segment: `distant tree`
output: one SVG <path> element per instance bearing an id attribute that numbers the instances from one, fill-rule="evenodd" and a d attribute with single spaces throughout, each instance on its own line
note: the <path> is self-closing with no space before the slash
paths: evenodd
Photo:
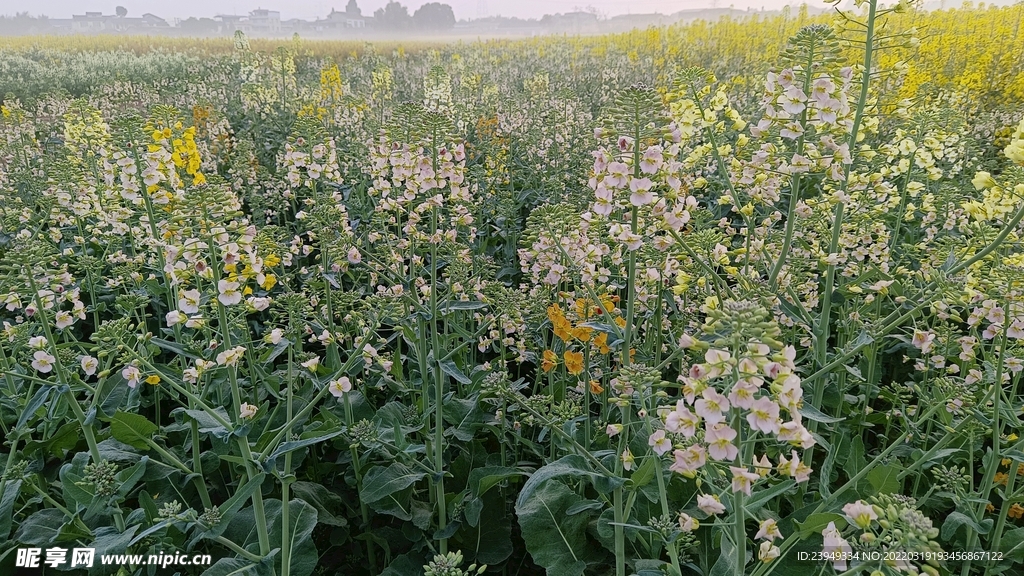
<path id="1" fill-rule="evenodd" d="M 117 16 L 122 18 L 126 16 L 128 12 L 126 8 L 122 6 L 118 6 L 115 8 L 115 12 Z"/>
<path id="2" fill-rule="evenodd" d="M 409 14 L 407 8 L 396 1 L 392 0 L 385 7 L 374 12 L 374 24 L 384 29 L 397 30 L 405 29 L 409 28 L 412 23 L 412 19 Z"/>
<path id="3" fill-rule="evenodd" d="M 420 29 L 427 30 L 448 30 L 454 27 L 456 21 L 452 7 L 449 5 L 436 2 L 430 2 L 422 6 L 413 14 L 412 19 L 415 26 Z"/>
<path id="4" fill-rule="evenodd" d="M 180 29 L 190 34 L 201 35 L 205 35 L 216 34 L 219 29 L 219 23 L 211 18 L 201 18 L 191 17 L 180 22 L 179 25 Z"/>
<path id="5" fill-rule="evenodd" d="M 359 17 L 361 16 L 361 9 L 359 8 L 356 0 L 349 0 L 347 4 L 345 9 L 345 13 L 350 16 Z"/>
<path id="6" fill-rule="evenodd" d="M 31 17 L 28 12 L 17 13 L 13 16 L 0 16 L 0 35 L 13 35 L 15 36 L 37 34 L 50 32 L 52 28 L 46 16 Z"/>

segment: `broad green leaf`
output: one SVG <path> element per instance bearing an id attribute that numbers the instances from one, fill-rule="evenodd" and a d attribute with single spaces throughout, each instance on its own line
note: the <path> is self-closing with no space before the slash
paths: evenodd
<path id="1" fill-rule="evenodd" d="M 16 480 L 9 480 L 5 483 L 1 483 L 3 486 L 3 490 L 0 494 L 0 541 L 6 540 L 10 533 L 12 523 L 12 519 L 14 504 L 20 492 L 22 482 L 21 478 Z"/>
<path id="2" fill-rule="evenodd" d="M 149 446 L 146 440 L 151 440 L 154 433 L 158 430 L 157 426 L 142 415 L 118 411 L 111 420 L 111 432 L 114 438 L 137 449 L 148 450 Z"/>
<path id="3" fill-rule="evenodd" d="M 346 505 L 344 500 L 321 484 L 316 482 L 296 481 L 290 487 L 296 498 L 303 500 L 317 509 L 317 518 L 319 523 L 335 526 L 348 526 L 348 520 L 344 517 Z"/>
<path id="4" fill-rule="evenodd" d="M 270 571 L 267 566 L 244 559 L 240 558 L 221 558 L 203 572 L 201 576 L 269 576 Z"/>
<path id="5" fill-rule="evenodd" d="M 813 534 L 819 534 L 827 527 L 829 523 L 834 522 L 837 529 L 842 530 L 847 524 L 845 517 L 839 514 L 833 513 L 819 513 L 812 514 L 803 522 L 795 522 L 799 530 L 799 534 L 801 538 L 806 538 Z"/>
<path id="6" fill-rule="evenodd" d="M 831 417 L 826 415 L 810 404 L 804 404 L 799 411 L 801 416 L 803 416 L 810 420 L 822 423 L 833 423 L 843 421 L 844 418 Z"/>
<path id="7" fill-rule="evenodd" d="M 483 466 L 485 467 L 475 468 L 470 472 L 468 482 L 468 487 L 473 495 L 479 497 L 486 493 L 489 489 L 498 484 L 504 480 L 525 475 L 527 474 L 521 470 L 516 468 L 496 466 Z"/>
<path id="8" fill-rule="evenodd" d="M 441 370 L 446 374 L 454 379 L 458 382 L 464 385 L 468 385 L 472 383 L 472 380 L 458 367 L 454 361 L 450 360 L 441 360 L 439 363 Z"/>
<path id="9" fill-rule="evenodd" d="M 371 469 L 364 475 L 360 496 L 363 501 L 368 503 L 380 500 L 391 494 L 405 489 L 426 476 L 424 472 L 415 472 L 397 461 L 386 467 L 377 466 Z"/>
<path id="10" fill-rule="evenodd" d="M 36 512 L 27 518 L 19 525 L 14 537 L 16 541 L 26 546 L 45 547 L 55 539 L 66 519 L 65 515 L 60 510 L 53 508 L 46 508 Z"/>
<path id="11" fill-rule="evenodd" d="M 314 507 L 302 500 L 295 499 L 289 502 L 289 524 L 286 531 L 281 530 L 283 517 L 280 512 L 281 504 L 279 500 L 274 500 L 274 507 L 277 511 L 274 523 L 271 526 L 269 535 L 271 542 L 281 545 L 283 538 L 289 543 L 291 551 L 290 566 L 290 576 L 309 576 L 317 566 L 319 555 L 311 537 L 312 532 L 317 523 L 317 512 Z M 270 501 L 267 505 L 269 517 Z M 281 555 L 276 556 L 280 559 Z"/>
<path id="12" fill-rule="evenodd" d="M 581 576 L 587 568 L 584 553 L 587 546 L 587 526 L 590 521 L 590 515 L 585 514 L 567 515 L 566 511 L 581 501 L 580 497 L 560 482 L 544 482 L 529 493 L 529 498 L 521 498 L 516 505 L 516 511 L 526 547 L 534 562 L 545 569 L 550 576 Z"/>
<path id="13" fill-rule="evenodd" d="M 15 427 L 17 429 L 21 429 L 34 414 L 46 403 L 55 386 L 45 385 L 39 388 L 23 409 Z"/>
<path id="14" fill-rule="evenodd" d="M 529 499 L 534 491 L 548 480 L 562 476 L 583 477 L 589 478 L 593 482 L 596 489 L 601 492 L 609 492 L 624 482 L 623 478 L 610 478 L 591 470 L 587 461 L 581 456 L 574 454 L 570 454 L 542 467 L 532 474 L 523 487 L 516 501 L 517 508 Z"/>
<path id="15" fill-rule="evenodd" d="M 976 532 L 983 535 L 988 533 L 992 529 L 993 522 L 992 518 L 986 519 L 979 523 L 964 513 L 957 511 L 953 511 L 948 514 L 943 522 L 940 532 L 940 537 L 944 540 L 951 540 L 961 526 L 969 526 Z"/>

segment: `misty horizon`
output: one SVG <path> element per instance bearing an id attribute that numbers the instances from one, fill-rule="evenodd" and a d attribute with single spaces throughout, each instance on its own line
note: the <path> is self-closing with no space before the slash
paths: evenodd
<path id="1" fill-rule="evenodd" d="M 21 13 L 52 18 L 69 18 L 73 15 L 88 12 L 100 12 L 106 15 L 113 14 L 118 6 L 126 8 L 129 16 L 139 16 L 145 13 L 151 13 L 166 19 L 183 20 L 190 17 L 212 18 L 218 15 L 244 15 L 255 9 L 267 9 L 280 12 L 282 20 L 293 19 L 313 20 L 326 17 L 332 10 L 344 11 L 347 0 L 296 0 L 292 1 L 270 0 L 201 2 L 197 0 L 183 0 L 173 3 L 154 2 L 150 0 L 92 0 L 85 2 L 74 0 L 44 0 L 40 2 L 28 2 L 15 0 L 0 9 L 0 16 L 12 16 Z M 520 0 L 514 2 L 501 2 L 494 0 L 448 0 L 441 3 L 450 5 L 458 21 L 492 17 L 538 19 L 546 15 L 582 11 L 593 12 L 604 18 L 632 14 L 670 14 L 686 10 L 719 9 L 731 8 L 743 11 L 778 10 L 786 6 L 798 7 L 802 4 L 819 9 L 828 7 L 825 2 L 813 2 L 776 0 L 640 0 L 629 2 L 618 0 Z M 364 16 L 371 16 L 374 11 L 385 6 L 389 0 L 362 0 L 357 3 Z M 400 3 L 412 11 L 429 2 L 423 0 L 408 0 Z"/>

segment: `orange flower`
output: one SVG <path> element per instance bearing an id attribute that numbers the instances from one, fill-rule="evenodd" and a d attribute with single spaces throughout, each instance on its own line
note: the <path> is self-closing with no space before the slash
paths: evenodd
<path id="1" fill-rule="evenodd" d="M 1008 480 L 1008 474 L 1000 472 L 997 472 L 995 475 L 993 480 L 995 484 L 999 484 L 1006 485 Z"/>
<path id="2" fill-rule="evenodd" d="M 543 372 L 547 373 L 551 370 L 557 365 L 558 361 L 557 355 L 553 351 L 549 350 L 543 350 L 543 357 L 541 365 Z"/>
<path id="3" fill-rule="evenodd" d="M 564 352 L 563 357 L 565 362 L 566 368 L 571 375 L 580 375 L 584 369 L 583 354 L 578 352 L 573 352 L 568 350 Z"/>
<path id="4" fill-rule="evenodd" d="M 626 319 L 620 316 L 616 317 L 614 321 L 616 325 L 620 328 L 624 328 L 626 324 Z"/>
<path id="5" fill-rule="evenodd" d="M 600 384 L 599 380 L 590 380 L 589 385 L 591 394 L 596 395 L 603 393 L 604 389 Z"/>
<path id="6" fill-rule="evenodd" d="M 590 301 L 588 299 L 578 298 L 575 302 L 575 306 L 576 312 L 579 317 L 583 319 L 587 319 L 589 315 L 588 310 Z"/>
<path id="7" fill-rule="evenodd" d="M 572 329 L 572 333 L 575 338 L 583 342 L 588 342 L 592 336 L 592 329 L 588 327 L 577 327 Z"/>
<path id="8" fill-rule="evenodd" d="M 608 337 L 608 333 L 602 332 L 594 339 L 594 343 L 598 350 L 600 354 L 608 354 L 611 350 L 607 343 Z"/>
<path id="9" fill-rule="evenodd" d="M 1014 503 L 1010 508 L 1008 512 L 1008 517 L 1013 518 L 1021 518 L 1024 514 L 1024 507 L 1017 503 Z"/>
<path id="10" fill-rule="evenodd" d="M 995 508 L 990 502 L 986 504 L 986 512 L 990 513 L 995 511 Z"/>

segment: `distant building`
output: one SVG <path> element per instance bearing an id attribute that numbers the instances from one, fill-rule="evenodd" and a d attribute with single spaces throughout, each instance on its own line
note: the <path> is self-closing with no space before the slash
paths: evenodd
<path id="1" fill-rule="evenodd" d="M 282 25 L 280 17 L 280 12 L 266 9 L 257 9 L 250 12 L 249 16 L 246 21 L 248 30 L 245 31 L 256 35 L 275 35 L 281 32 Z"/>
<path id="2" fill-rule="evenodd" d="M 357 13 L 336 11 L 332 9 L 326 20 L 328 28 L 337 30 L 342 29 L 361 29 L 366 27 L 366 19 Z"/>
<path id="3" fill-rule="evenodd" d="M 218 22 L 219 26 L 218 32 L 225 34 L 234 34 L 235 31 L 241 31 L 246 32 L 245 28 L 242 24 L 242 21 L 245 20 L 245 16 L 237 15 L 228 15 L 222 14 L 214 16 L 214 20 Z"/>
<path id="4" fill-rule="evenodd" d="M 100 12 L 87 12 L 82 15 L 73 15 L 70 21 L 70 28 L 73 32 L 80 33 L 114 32 L 118 33 L 133 32 L 144 32 L 160 28 L 171 28 L 167 21 L 151 13 L 144 14 L 140 17 L 131 17 L 112 15 L 105 15 Z M 65 28 L 65 20 L 54 23 L 59 27 Z"/>

